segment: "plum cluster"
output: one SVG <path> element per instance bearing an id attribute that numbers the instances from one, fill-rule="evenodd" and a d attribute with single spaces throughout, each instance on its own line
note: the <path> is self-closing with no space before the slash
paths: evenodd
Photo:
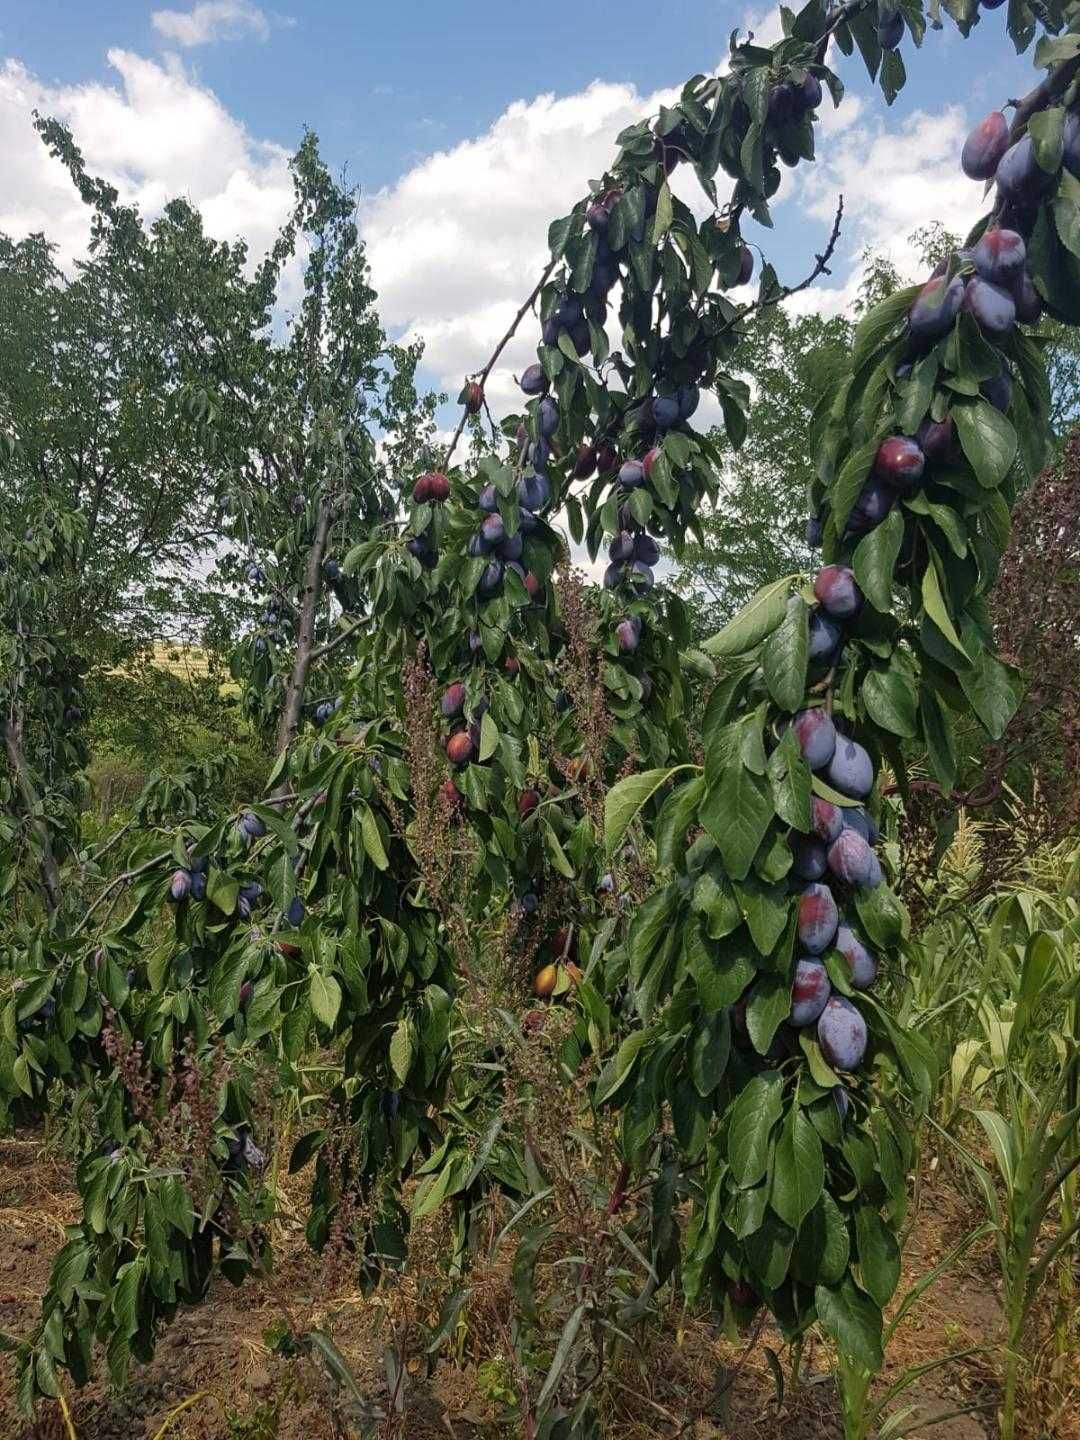
<path id="1" fill-rule="evenodd" d="M 171 876 L 169 892 L 169 899 L 174 903 L 178 904 L 189 898 L 196 900 L 203 900 L 206 894 L 207 878 L 209 862 L 207 857 L 198 857 L 190 862 L 189 867 L 176 869 Z"/>
<path id="2" fill-rule="evenodd" d="M 483 515 L 480 526 L 470 539 L 468 550 L 470 558 L 486 558 L 487 562 L 480 578 L 478 590 L 481 597 L 488 598 L 500 593 L 507 571 L 517 573 L 531 600 L 539 600 L 543 588 L 538 577 L 523 566 L 524 536 L 535 531 L 539 523 L 536 512 L 550 501 L 550 485 L 545 472 L 538 472 L 530 476 L 520 476 L 517 481 L 517 496 L 519 503 L 519 528 L 512 534 L 507 533 L 505 521 L 499 510 L 498 495 L 494 486 L 489 484 L 482 489 L 478 498 L 478 505 Z"/>
<path id="3" fill-rule="evenodd" d="M 442 717 L 450 723 L 450 727 L 443 739 L 443 748 L 451 764 L 460 769 L 473 760 L 479 749 L 482 718 L 489 705 L 487 696 L 481 696 L 472 707 L 470 714 L 466 718 L 467 689 L 464 682 L 456 681 L 447 687 L 439 701 Z M 445 802 L 456 809 L 463 800 L 452 779 L 443 783 L 440 793 Z"/>

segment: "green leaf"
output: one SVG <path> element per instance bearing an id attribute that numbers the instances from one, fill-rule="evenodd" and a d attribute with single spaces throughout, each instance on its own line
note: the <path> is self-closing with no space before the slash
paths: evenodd
<path id="1" fill-rule="evenodd" d="M 870 671 L 863 680 L 862 695 L 867 713 L 875 724 L 895 735 L 910 738 L 916 734 L 916 686 L 907 670 L 895 664 L 885 670 L 875 669 Z"/>
<path id="2" fill-rule="evenodd" d="M 588 1307 L 587 1302 L 581 1302 L 568 1318 L 559 1337 L 552 1363 L 536 1401 L 535 1408 L 537 1415 L 541 1415 L 545 1405 L 557 1388 L 570 1359 L 572 1350 Z"/>
<path id="3" fill-rule="evenodd" d="M 605 835 L 605 849 L 609 855 L 618 847 L 637 814 L 653 795 L 681 770 L 694 768 L 688 764 L 672 767 L 664 767 L 629 776 L 620 781 L 609 790 L 605 799 L 604 827 Z"/>
<path id="4" fill-rule="evenodd" d="M 403 1017 L 399 1021 L 390 1042 L 389 1051 L 390 1064 L 394 1074 L 401 1085 L 405 1084 L 412 1066 L 413 1058 L 413 1050 L 412 1027 L 407 1017 Z"/>
<path id="5" fill-rule="evenodd" d="M 762 652 L 762 667 L 767 687 L 773 700 L 781 709 L 793 713 L 800 707 L 804 696 L 808 658 L 808 609 L 801 597 L 795 596 L 788 600 L 784 619 L 766 640 Z"/>
<path id="6" fill-rule="evenodd" d="M 884 521 L 860 540 L 854 551 L 852 565 L 859 587 L 875 609 L 884 614 L 891 610 L 895 566 L 903 540 L 904 524 L 902 511 L 895 506 Z"/>
<path id="7" fill-rule="evenodd" d="M 1017 441 L 1015 430 L 1008 419 L 983 398 L 970 403 L 956 404 L 951 411 L 963 451 L 971 465 L 980 484 L 986 488 L 994 488 L 1001 484 L 1016 459 Z"/>
<path id="8" fill-rule="evenodd" d="M 326 1028 L 331 1028 L 335 1022 L 340 1009 L 342 997 L 340 986 L 335 978 L 316 969 L 312 969 L 310 973 L 309 998 L 314 1015 Z"/>
<path id="9" fill-rule="evenodd" d="M 224 915 L 231 915 L 235 912 L 239 891 L 239 882 L 233 879 L 225 873 L 211 866 L 207 878 L 207 897 Z"/>
<path id="10" fill-rule="evenodd" d="M 484 762 L 491 758 L 499 746 L 499 732 L 491 712 L 487 709 L 482 718 L 478 758 L 480 762 Z"/>
<path id="11" fill-rule="evenodd" d="M 1019 677 L 987 649 L 978 654 L 970 669 L 959 672 L 958 678 L 965 695 L 990 737 L 995 741 L 1000 739 L 1016 711 L 1022 694 L 1022 684 Z"/>
<path id="12" fill-rule="evenodd" d="M 932 557 L 928 562 L 923 574 L 922 587 L 922 599 L 927 614 L 942 635 L 966 665 L 970 663 L 970 659 L 960 639 L 948 610 L 942 590 L 935 561 Z"/>
<path id="13" fill-rule="evenodd" d="M 882 345 L 892 332 L 905 321 L 921 287 L 914 285 L 893 293 L 873 307 L 861 321 L 855 333 L 851 358 L 851 370 L 856 373 L 863 365 Z"/>
<path id="14" fill-rule="evenodd" d="M 900 1274 L 900 1254 L 896 1239 L 877 1210 L 870 1206 L 860 1206 L 855 1215 L 856 1241 L 861 1281 L 864 1288 L 879 1306 L 884 1307 L 893 1296 Z"/>
<path id="15" fill-rule="evenodd" d="M 954 738 L 949 714 L 934 692 L 924 685 L 920 696 L 919 707 L 920 728 L 927 747 L 928 756 L 935 778 L 945 791 L 951 791 L 956 784 L 958 768 Z"/>
<path id="16" fill-rule="evenodd" d="M 853 450 L 843 464 L 830 491 L 835 526 L 838 532 L 842 532 L 858 497 L 870 473 L 876 457 L 880 441 L 877 437 Z"/>
<path id="17" fill-rule="evenodd" d="M 622 1086 L 633 1072 L 638 1053 L 649 1038 L 649 1033 L 645 1030 L 633 1030 L 624 1038 L 615 1055 L 604 1068 L 598 1078 L 593 1099 L 594 1105 L 599 1106 L 607 1102 Z"/>
<path id="18" fill-rule="evenodd" d="M 820 1138 L 799 1103 L 792 1103 L 782 1127 L 773 1162 L 773 1178 L 770 1204 L 779 1217 L 798 1232 L 806 1215 L 818 1204 L 823 1191 L 825 1178 L 824 1161 Z"/>
<path id="19" fill-rule="evenodd" d="M 709 790 L 700 813 L 701 823 L 718 845 L 729 875 L 737 881 L 745 878 L 774 815 L 770 790 L 765 780 L 735 761 L 728 764 L 721 774 L 719 785 Z"/>
<path id="20" fill-rule="evenodd" d="M 728 1122 L 728 1160 L 733 1181 L 740 1188 L 749 1188 L 759 1183 L 766 1173 L 770 1141 L 773 1129 L 780 1118 L 783 1104 L 783 1082 L 778 1073 L 756 1075 L 748 1082 L 731 1106 Z"/>
<path id="21" fill-rule="evenodd" d="M 776 813 L 787 825 L 800 832 L 809 832 L 811 825 L 812 777 L 793 729 L 789 727 L 768 759 L 767 768 Z"/>
<path id="22" fill-rule="evenodd" d="M 689 1074 L 698 1094 L 704 1098 L 710 1095 L 720 1083 L 726 1069 L 729 1057 L 731 1040 L 729 1017 L 726 1010 L 719 1010 L 710 1015 L 703 1014 L 693 1030 L 689 1045 Z"/>
<path id="23" fill-rule="evenodd" d="M 859 1289 L 848 1274 L 837 1286 L 818 1284 L 815 1289 L 815 1303 L 818 1319 L 826 1333 L 831 1337 L 846 1360 L 872 1373 L 880 1369 L 883 1362 L 881 1337 L 882 1329 L 881 1311 L 871 1297 Z"/>
<path id="24" fill-rule="evenodd" d="M 785 617 L 787 600 L 793 583 L 799 576 L 796 572 L 762 587 L 720 631 L 702 643 L 701 648 L 711 656 L 730 656 L 742 654 L 753 649 L 779 626 Z"/>
<path id="25" fill-rule="evenodd" d="M 760 1056 L 767 1054 L 781 1025 L 788 1016 L 791 1008 L 791 990 L 789 978 L 773 972 L 762 972 L 752 986 L 746 1006 L 746 1024 L 754 1048 Z"/>
<path id="26" fill-rule="evenodd" d="M 387 870 L 389 863 L 375 815 L 369 805 L 363 803 L 360 814 L 361 834 L 365 851 L 379 870 Z"/>
<path id="27" fill-rule="evenodd" d="M 1027 130 L 1032 139 L 1036 160 L 1040 168 L 1050 175 L 1055 175 L 1062 165 L 1065 111 L 1060 105 L 1043 110 L 1036 110 L 1028 120 Z"/>

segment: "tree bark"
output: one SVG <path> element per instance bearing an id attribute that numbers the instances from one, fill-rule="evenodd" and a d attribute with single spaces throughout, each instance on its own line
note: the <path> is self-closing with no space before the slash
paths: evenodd
<path id="1" fill-rule="evenodd" d="M 289 746 L 298 731 L 309 669 L 313 658 L 315 621 L 321 585 L 321 572 L 331 521 L 331 501 L 325 498 L 321 501 L 317 515 L 315 533 L 308 555 L 300 607 L 299 631 L 296 652 L 278 729 L 276 751 L 279 755 Z"/>
<path id="2" fill-rule="evenodd" d="M 40 850 L 40 870 L 46 908 L 51 917 L 59 910 L 61 896 L 59 870 L 55 859 L 48 827 L 44 821 L 34 815 L 41 800 L 36 792 L 15 725 L 9 721 L 2 724 L 3 741 L 10 765 L 20 791 L 30 827 Z"/>

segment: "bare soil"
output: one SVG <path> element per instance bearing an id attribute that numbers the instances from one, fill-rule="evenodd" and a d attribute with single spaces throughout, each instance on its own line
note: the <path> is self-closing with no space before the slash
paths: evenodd
<path id="1" fill-rule="evenodd" d="M 236 1288 L 218 1279 L 203 1305 L 182 1312 L 162 1335 L 152 1364 L 134 1367 L 127 1390 L 115 1395 L 103 1374 L 83 1390 L 66 1392 L 71 1427 L 58 1405 L 46 1406 L 31 1427 L 17 1416 L 11 1358 L 0 1356 L 0 1440 L 90 1440 L 155 1440 L 166 1421 L 169 1440 L 342 1440 L 350 1432 L 336 1421 L 323 1380 L 312 1365 L 270 1355 L 263 1334 L 286 1311 L 329 1329 L 366 1396 L 393 1414 L 382 1354 L 402 1316 L 391 1291 L 368 1299 L 330 1286 L 321 1262 L 307 1251 L 298 1219 L 279 1235 L 274 1275 Z M 802 1358 L 802 1385 L 778 1400 L 764 1347 L 777 1351 L 786 1374 L 789 1358 L 778 1335 L 765 1328 L 754 1347 L 734 1347 L 704 1323 L 673 1312 L 663 1329 L 645 1338 L 640 1361 L 608 1385 L 606 1434 L 623 1440 L 708 1440 L 729 1436 L 756 1440 L 831 1440 L 842 1435 L 836 1391 L 826 1372 L 823 1348 L 809 1342 Z M 888 1386 L 905 1370 L 948 1353 L 974 1351 L 905 1390 L 892 1408 L 914 1407 L 903 1428 L 949 1440 L 993 1440 L 998 1431 L 1001 1308 L 992 1248 L 975 1246 L 938 1282 L 897 1332 L 879 1385 Z M 64 1225 L 76 1220 L 79 1205 L 68 1164 L 44 1150 L 39 1135 L 25 1134 L 0 1142 L 0 1329 L 19 1335 L 32 1329 Z M 490 1352 L 439 1363 L 430 1371 L 418 1346 L 400 1394 L 401 1409 L 383 1428 L 387 1438 L 485 1440 L 511 1434 L 498 1424 Z M 1021 1433 L 1032 1440 L 1080 1440 L 1080 1374 L 1053 1373 L 1049 1312 L 1035 1325 Z M 925 1188 L 906 1248 L 900 1293 L 928 1271 L 973 1227 L 979 1216 L 945 1173 L 937 1172 Z M 280 1409 L 277 1429 L 254 1422 L 277 1401 Z M 170 1420 L 176 1406 L 198 1397 Z M 476 1340 L 492 1332 L 477 1325 Z M 931 1419 L 962 1411 L 931 1426 Z"/>

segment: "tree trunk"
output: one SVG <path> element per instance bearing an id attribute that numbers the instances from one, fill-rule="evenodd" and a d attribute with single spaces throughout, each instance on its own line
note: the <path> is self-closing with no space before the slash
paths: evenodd
<path id="1" fill-rule="evenodd" d="M 2 724 L 4 746 L 26 810 L 28 822 L 40 851 L 40 870 L 47 912 L 53 916 L 59 908 L 61 895 L 59 871 L 54 855 L 48 826 L 36 813 L 40 800 L 33 783 L 16 727 L 11 721 Z"/>
<path id="2" fill-rule="evenodd" d="M 321 572 L 331 521 L 331 502 L 325 498 L 320 502 L 313 541 L 308 554 L 303 590 L 301 597 L 299 630 L 296 653 L 278 729 L 276 751 L 279 755 L 288 748 L 299 728 L 308 673 L 314 648 L 314 629 L 321 584 Z"/>

